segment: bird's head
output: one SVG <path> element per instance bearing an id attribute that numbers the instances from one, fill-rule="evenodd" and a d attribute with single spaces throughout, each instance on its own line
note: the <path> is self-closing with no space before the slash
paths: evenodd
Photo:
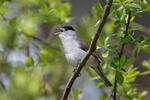
<path id="1" fill-rule="evenodd" d="M 57 28 L 55 34 L 56 35 L 58 35 L 60 37 L 74 37 L 75 36 L 76 38 L 76 33 L 74 28 L 71 26 L 62 26 L 64 27 Z"/>

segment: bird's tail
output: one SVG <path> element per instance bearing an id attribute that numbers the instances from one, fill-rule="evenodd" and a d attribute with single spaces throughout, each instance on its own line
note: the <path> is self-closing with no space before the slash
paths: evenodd
<path id="1" fill-rule="evenodd" d="M 98 64 L 96 67 L 92 68 L 97 72 L 104 82 L 105 85 L 108 86 L 112 86 L 112 84 L 111 83 L 105 75 L 103 71 L 102 70 L 100 63 L 98 63 Z"/>

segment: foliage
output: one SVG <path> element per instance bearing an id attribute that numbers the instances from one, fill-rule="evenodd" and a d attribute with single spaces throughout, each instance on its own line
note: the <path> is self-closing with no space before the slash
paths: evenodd
<path id="1" fill-rule="evenodd" d="M 5 80 L 0 80 L 1 85 L 0 86 L 0 100 L 21 100 L 19 99 L 26 100 L 54 100 L 60 98 L 59 94 L 64 81 L 69 72 L 71 72 L 69 68 L 65 63 L 63 54 L 59 52 L 61 50 L 55 46 L 61 44 L 57 41 L 49 44 L 48 38 L 44 39 L 43 27 L 44 25 L 49 27 L 51 36 L 53 36 L 52 32 L 53 32 L 55 25 L 63 24 L 71 20 L 71 16 L 68 16 L 71 8 L 70 4 L 67 1 L 53 0 L 4 0 L 0 2 L 0 75 L 5 77 Z M 62 80 L 56 79 L 56 77 L 62 78 Z M 5 83 L 9 83 L 10 83 L 6 86 Z"/>
<path id="2" fill-rule="evenodd" d="M 59 100 L 63 89 L 64 89 L 64 84 L 72 72 L 71 69 L 67 63 L 62 52 L 60 52 L 60 41 L 54 38 L 53 34 L 55 26 L 61 25 L 70 21 L 72 17 L 68 16 L 70 12 L 71 7 L 67 0 L 1 0 L 0 3 L 0 76 L 6 77 L 4 80 L 0 78 L 0 100 L 55 100 Z M 97 48 L 102 50 L 102 56 L 105 62 L 102 64 L 104 72 L 112 83 L 114 82 L 114 75 L 116 69 L 117 71 L 117 77 L 118 87 L 117 98 L 121 99 L 130 100 L 143 100 L 143 98 L 147 92 L 138 90 L 136 82 L 136 77 L 141 75 L 145 75 L 150 73 L 150 59 L 147 61 L 145 60 L 141 63 L 148 69 L 144 72 L 139 72 L 138 67 L 134 66 L 133 60 L 138 57 L 138 53 L 142 50 L 147 53 L 150 53 L 150 39 L 142 35 L 141 37 L 135 38 L 136 31 L 141 29 L 141 27 L 131 27 L 127 36 L 128 37 L 124 37 L 125 33 L 125 29 L 128 17 L 129 9 L 132 13 L 132 17 L 130 23 L 133 23 L 135 16 L 141 15 L 141 13 L 150 9 L 150 6 L 146 0 L 114 0 L 112 9 L 111 10 L 111 16 L 110 20 L 106 23 L 101 35 L 98 41 L 98 46 Z M 77 24 L 76 29 L 79 34 L 85 41 L 90 42 L 91 38 L 95 32 L 97 28 L 101 18 L 104 11 L 101 7 L 99 3 L 95 3 L 97 4 L 93 5 L 92 11 L 90 16 L 85 16 L 81 22 Z M 121 44 L 128 44 L 132 42 L 135 46 L 135 49 L 133 51 L 133 57 L 130 55 L 123 55 L 120 59 L 118 56 Z M 77 100 L 83 95 L 80 91 L 76 89 L 73 90 L 73 95 L 71 95 L 72 100 Z M 110 100 L 110 98 L 106 96 L 100 96 L 100 100 Z M 102 88 L 105 84 L 101 81 L 96 84 Z M 48 34 L 44 34 L 45 27 L 48 27 Z M 92 72 L 96 77 L 90 78 L 95 80 L 100 79 Z M 16 6 L 16 8 L 12 9 L 11 6 Z M 111 91 L 114 89 L 110 88 L 108 89 Z M 7 82 L 8 81 L 9 85 L 5 85 Z"/>

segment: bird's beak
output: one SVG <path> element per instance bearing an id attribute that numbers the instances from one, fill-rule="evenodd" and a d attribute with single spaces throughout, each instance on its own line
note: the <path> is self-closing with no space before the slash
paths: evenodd
<path id="1" fill-rule="evenodd" d="M 61 31 L 63 29 L 59 28 L 56 28 L 54 35 L 58 35 Z"/>

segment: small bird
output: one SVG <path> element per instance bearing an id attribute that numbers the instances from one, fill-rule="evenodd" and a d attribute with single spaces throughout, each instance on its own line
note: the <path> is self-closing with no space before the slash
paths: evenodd
<path id="1" fill-rule="evenodd" d="M 64 27 L 57 28 L 56 31 L 55 35 L 58 35 L 62 43 L 65 56 L 69 64 L 71 64 L 73 66 L 77 67 L 80 62 L 84 56 L 85 56 L 87 51 L 89 47 L 90 46 L 78 37 L 76 32 L 74 28 L 71 26 L 62 26 Z M 112 86 L 111 82 L 107 79 L 103 72 L 100 64 L 101 62 L 100 58 L 96 52 L 94 52 L 90 57 L 87 62 L 85 66 L 89 66 L 93 68 L 96 72 L 101 77 L 104 82 L 105 85 L 108 86 Z"/>

